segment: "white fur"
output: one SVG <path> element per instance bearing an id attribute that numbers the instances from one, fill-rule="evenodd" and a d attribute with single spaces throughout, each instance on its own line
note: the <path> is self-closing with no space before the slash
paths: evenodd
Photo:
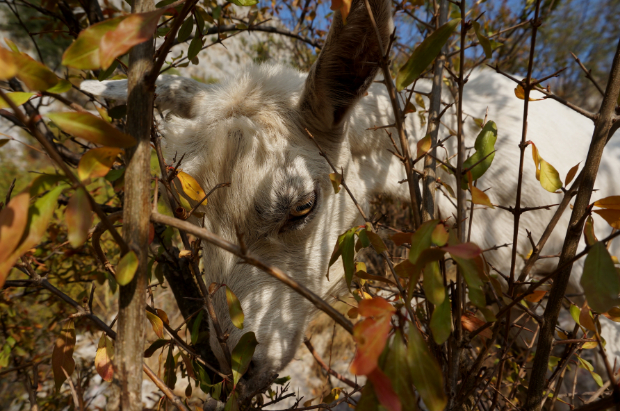
<path id="1" fill-rule="evenodd" d="M 345 190 L 335 195 L 328 176 L 331 171 L 303 130 L 298 107 L 307 75 L 283 66 L 262 65 L 250 67 L 219 84 L 206 86 L 190 80 L 170 77 L 159 80 L 157 103 L 164 112 L 163 131 L 168 159 L 185 154 L 182 169 L 195 177 L 205 190 L 219 183 L 230 182 L 231 187 L 216 192 L 202 210 L 205 214 L 204 227 L 230 241 L 237 242 L 235 227 L 243 233 L 249 250 L 265 262 L 278 267 L 325 299 L 342 290 L 343 272 L 340 262 L 332 266 L 330 280 L 325 277 L 328 261 L 338 235 L 363 220 Z M 229 335 L 228 346 L 234 347 L 243 333 L 254 331 L 259 342 L 254 359 L 254 378 L 261 379 L 282 369 L 293 357 L 313 312 L 313 307 L 294 291 L 252 266 L 238 264 L 237 258 L 214 246 L 203 244 L 205 282 L 226 283 L 240 299 L 245 315 L 245 328 L 239 331 L 230 323 L 224 294 L 218 293 L 215 303 L 219 318 Z M 355 197 L 368 209 L 369 200 L 378 193 L 385 193 L 407 200 L 407 184 L 398 184 L 406 176 L 402 165 L 388 150 L 392 146 L 384 130 L 368 131 L 369 127 L 393 123 L 392 110 L 383 85 L 374 83 L 356 106 L 344 126 L 342 141 L 328 150 L 329 159 L 344 170 L 345 178 Z M 523 104 L 514 94 L 514 83 L 489 69 L 474 72 L 465 88 L 464 113 L 482 119 L 488 106 L 489 116 L 498 126 L 497 152 L 492 166 L 479 182 L 478 187 L 485 190 L 494 204 L 514 207 L 518 170 Z M 585 159 L 593 130 L 592 122 L 555 101 L 531 102 L 528 120 L 528 139 L 535 142 L 542 157 L 557 168 L 562 179 L 572 166 Z M 482 249 L 512 241 L 513 215 L 501 209 L 475 210 L 472 238 Z M 300 229 L 280 233 L 281 217 L 272 209 L 278 198 L 303 195 L 313 190 L 315 183 L 319 185 L 320 193 L 314 219 Z M 593 199 L 620 193 L 620 142 L 615 137 L 609 144 L 602 162 Z M 546 192 L 535 178 L 533 161 L 528 147 L 525 161 L 522 206 L 535 206 L 559 203 L 561 195 Z M 524 214 L 521 220 L 518 253 L 527 254 L 531 248 L 526 236 L 528 229 L 536 241 L 554 212 L 542 210 Z M 124 83 L 91 81 L 82 83 L 83 89 L 108 98 L 122 99 Z M 560 251 L 570 211 L 563 216 L 543 253 L 549 255 Z M 505 247 L 485 255 L 494 266 L 507 274 L 510 264 L 510 247 Z M 425 133 L 416 113 L 408 115 L 407 128 L 411 150 Z M 444 196 L 438 192 L 437 203 L 442 219 L 451 216 L 456 210 Z M 466 146 L 472 147 L 477 133 L 473 121 L 467 119 Z M 548 272 L 556 267 L 557 259 L 544 259 L 535 267 L 538 272 Z M 609 234 L 609 226 L 595 215 L 595 225 L 599 238 Z M 576 264 L 571 286 L 577 291 L 582 265 Z M 439 170 L 439 177 L 456 189 L 454 178 Z M 619 333 L 616 325 L 603 322 L 609 336 Z M 222 361 L 220 347 L 213 334 L 210 345 Z M 608 339 L 608 350 L 618 355 L 618 346 Z M 449 155 L 455 153 L 453 137 L 446 145 Z M 454 125 L 454 114 L 446 113 L 444 121 Z M 430 83 L 419 82 L 418 89 L 430 89 Z M 449 135 L 442 126 L 439 138 Z M 183 85 L 190 84 L 191 92 L 184 92 Z M 438 156 L 445 159 L 446 153 L 440 150 Z"/>

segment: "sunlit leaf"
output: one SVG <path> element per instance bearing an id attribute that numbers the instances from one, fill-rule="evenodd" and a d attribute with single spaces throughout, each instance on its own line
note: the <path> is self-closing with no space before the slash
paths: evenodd
<path id="1" fill-rule="evenodd" d="M 60 390 L 63 383 L 66 379 L 66 375 L 62 370 L 66 371 L 67 375 L 71 376 L 75 367 L 75 363 L 73 356 L 76 340 L 74 324 L 73 320 L 69 320 L 62 329 L 59 336 L 56 340 L 52 355 L 52 367 L 56 390 Z"/>
<path id="2" fill-rule="evenodd" d="M 525 89 L 519 84 L 514 90 L 515 96 L 521 100 L 525 100 Z M 538 99 L 530 97 L 529 96 L 529 101 L 539 101 L 544 99 L 542 98 Z M 535 79 L 531 79 L 534 83 Z M 526 78 L 522 80 L 525 82 Z"/>
<path id="3" fill-rule="evenodd" d="M 346 25 L 346 20 L 350 11 L 351 7 L 352 0 L 332 0 L 330 9 L 334 11 L 340 11 L 343 21 Z"/>
<path id="4" fill-rule="evenodd" d="M 596 326 L 593 319 L 592 313 L 586 302 L 582 308 L 579 315 L 579 324 L 588 330 L 593 332 L 597 332 Z"/>
<path id="5" fill-rule="evenodd" d="M 88 233 L 93 221 L 93 215 L 90 203 L 86 193 L 83 188 L 78 188 L 73 194 L 68 203 L 65 213 L 65 217 L 68 229 L 68 238 L 69 242 L 73 248 L 78 248 L 85 242 L 88 237 Z"/>
<path id="6" fill-rule="evenodd" d="M 232 3 L 236 5 L 241 7 L 245 7 L 252 6 L 258 3 L 258 0 L 231 0 Z"/>
<path id="7" fill-rule="evenodd" d="M 108 147 L 100 147 L 88 151 L 82 156 L 78 165 L 78 177 L 83 181 L 92 178 L 103 177 L 107 175 L 119 154 L 121 154 L 123 150 L 118 148 Z"/>
<path id="8" fill-rule="evenodd" d="M 101 376 L 102 380 L 107 382 L 111 382 L 113 378 L 113 373 L 114 373 L 112 361 L 113 360 L 114 350 L 112 342 L 103 332 L 99 341 L 94 362 L 97 373 Z"/>
<path id="9" fill-rule="evenodd" d="M 441 304 L 437 305 L 436 306 L 431 318 L 430 327 L 431 328 L 433 337 L 436 343 L 440 345 L 444 343 L 448 338 L 451 332 L 452 322 L 450 300 L 446 297 Z"/>
<path id="10" fill-rule="evenodd" d="M 534 143 L 531 143 L 533 157 L 536 168 L 536 177 L 540 182 L 542 187 L 549 192 L 554 192 L 563 186 L 559 176 L 559 174 L 555 168 L 541 157 L 537 148 Z"/>
<path id="11" fill-rule="evenodd" d="M 447 404 L 447 398 L 444 391 L 443 374 L 434 356 L 431 354 L 423 337 L 418 330 L 416 326 L 412 324 L 409 328 L 408 337 L 409 342 L 407 359 L 411 370 L 413 382 L 423 401 L 429 411 L 443 411 Z"/>
<path id="12" fill-rule="evenodd" d="M 581 310 L 575 305 L 571 304 L 570 308 L 570 312 L 571 316 L 576 323 L 579 324 L 580 324 L 580 320 L 579 319 L 581 314 Z"/>
<path id="13" fill-rule="evenodd" d="M 494 121 L 488 121 L 487 122 L 479 133 L 474 144 L 475 153 L 463 163 L 463 169 L 470 169 L 463 179 L 462 188 L 466 190 L 468 182 L 472 182 L 480 178 L 490 167 L 495 156 L 494 150 L 497 139 L 498 130 Z M 471 172 L 471 178 L 469 175 Z"/>
<path id="14" fill-rule="evenodd" d="M 86 29 L 81 31 L 78 37 L 64 53 L 62 60 L 63 65 L 72 67 L 83 70 L 95 70 L 101 67 L 99 52 L 101 40 L 106 33 L 117 28 L 120 23 L 127 17 L 122 16 L 113 19 L 109 19 L 99 23 L 92 25 Z"/>
<path id="15" fill-rule="evenodd" d="M 416 47 L 405 65 L 399 69 L 396 79 L 396 87 L 399 92 L 414 82 L 431 63 L 440 52 L 461 20 L 462 19 L 458 18 L 448 22 L 436 30 Z"/>
<path id="16" fill-rule="evenodd" d="M 96 144 L 115 147 L 124 148 L 130 147 L 136 145 L 136 140 L 131 136 L 120 131 L 105 121 L 89 113 L 81 112 L 64 112 L 60 113 L 51 113 L 47 115 L 57 126 L 65 132 L 76 137 L 82 138 Z"/>
<path id="17" fill-rule="evenodd" d="M 193 200 L 197 201 L 201 201 L 205 197 L 205 193 L 197 181 L 191 176 L 183 171 L 179 171 L 177 176 L 181 183 L 182 188 L 184 193 Z M 206 200 L 203 204 L 206 204 Z"/>
<path id="18" fill-rule="evenodd" d="M 28 101 L 32 97 L 36 94 L 35 93 L 23 92 L 13 92 L 9 93 L 6 93 L 6 95 L 16 106 L 20 106 Z M 0 109 L 10 108 L 10 105 L 0 96 Z"/>
<path id="19" fill-rule="evenodd" d="M 495 208 L 491 201 L 486 193 L 479 189 L 475 186 L 472 185 L 470 188 L 472 196 L 472 203 L 474 204 L 483 205 L 493 209 Z"/>
<path id="20" fill-rule="evenodd" d="M 138 268 L 139 262 L 137 256 L 134 251 L 129 251 L 121 258 L 116 268 L 116 280 L 119 285 L 124 286 L 131 282 Z"/>
<path id="21" fill-rule="evenodd" d="M 164 327 L 163 322 L 158 316 L 148 311 L 146 313 L 148 319 L 152 326 L 152 328 L 155 333 L 158 337 L 158 338 L 163 339 L 164 335 Z"/>
<path id="22" fill-rule="evenodd" d="M 584 265 L 584 269 L 580 283 L 583 288 L 589 306 L 595 311 L 602 314 L 620 303 L 618 296 L 620 293 L 620 280 L 617 274 L 611 257 L 604 244 L 600 242 L 596 242 L 592 247 L 588 253 Z"/>
<path id="23" fill-rule="evenodd" d="M 159 316 L 159 317 L 164 323 L 169 325 L 169 320 L 167 315 L 165 311 L 161 309 L 156 309 L 157 316 Z"/>
<path id="24" fill-rule="evenodd" d="M 24 54 L 14 54 L 13 59 L 17 67 L 17 71 L 15 76 L 23 82 L 29 90 L 34 90 L 41 91 L 46 90 L 56 85 L 59 81 L 58 77 L 49 69 L 47 67 Z"/>
<path id="25" fill-rule="evenodd" d="M 258 342 L 253 332 L 250 332 L 243 334 L 239 341 L 233 350 L 231 355 L 232 361 L 233 385 L 236 386 L 240 379 L 247 370 L 248 368 Z"/>
<path id="26" fill-rule="evenodd" d="M 386 300 L 380 297 L 376 297 L 372 299 L 360 301 L 358 309 L 359 310 L 359 314 L 365 317 L 379 317 L 390 316 L 396 311 L 394 307 Z"/>
<path id="27" fill-rule="evenodd" d="M 108 31 L 101 38 L 99 50 L 99 60 L 101 68 L 105 69 L 109 67 L 116 58 L 126 53 L 134 46 L 151 39 L 156 29 L 159 19 L 167 9 L 159 9 L 152 12 L 131 14 L 121 21 L 116 28 Z"/>
<path id="28" fill-rule="evenodd" d="M 47 92 L 57 94 L 61 94 L 68 91 L 72 88 L 72 83 L 64 79 L 59 79 L 58 83 L 52 87 L 46 90 Z"/>
<path id="29" fill-rule="evenodd" d="M 430 149 L 432 144 L 431 138 L 430 134 L 418 141 L 417 146 L 417 153 L 416 158 L 418 159 L 425 155 Z"/>
<path id="30" fill-rule="evenodd" d="M 338 173 L 330 173 L 329 176 L 331 182 L 335 193 L 338 194 L 341 188 L 340 186 L 342 182 L 342 175 Z"/>
<path id="31" fill-rule="evenodd" d="M 226 298 L 229 310 L 229 314 L 232 322 L 234 326 L 240 329 L 243 329 L 244 315 L 240 302 L 234 293 L 230 289 L 227 285 L 226 288 Z"/>

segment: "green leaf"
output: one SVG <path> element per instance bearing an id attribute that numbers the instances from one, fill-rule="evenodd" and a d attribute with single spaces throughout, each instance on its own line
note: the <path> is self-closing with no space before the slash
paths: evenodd
<path id="1" fill-rule="evenodd" d="M 415 326 L 410 325 L 408 335 L 409 342 L 407 360 L 411 371 L 413 382 L 419 393 L 424 403 L 429 411 L 443 411 L 447 404 L 447 398 L 445 394 L 442 373 L 441 369 L 436 361 L 435 357 L 431 354 L 423 337 Z"/>
<path id="2" fill-rule="evenodd" d="M 486 57 L 487 59 L 491 59 L 492 55 L 493 48 L 489 39 L 482 34 L 481 26 L 478 22 L 474 22 L 473 25 L 474 30 L 479 42 L 483 49 Z"/>
<path id="3" fill-rule="evenodd" d="M 136 144 L 136 140 L 131 136 L 118 130 L 107 122 L 89 113 L 79 112 L 64 112 L 60 113 L 51 113 L 47 115 L 57 126 L 65 132 L 76 137 L 82 138 L 96 144 L 115 147 L 124 148 L 132 147 Z"/>
<path id="4" fill-rule="evenodd" d="M 103 81 L 107 79 L 111 76 L 118 66 L 118 60 L 116 60 L 105 70 L 101 70 L 98 75 L 97 79 L 100 81 Z"/>
<path id="5" fill-rule="evenodd" d="M 174 345 L 170 345 L 167 357 L 164 366 L 164 381 L 169 388 L 174 389 L 177 380 L 176 373 L 176 365 L 175 360 L 173 354 Z"/>
<path id="6" fill-rule="evenodd" d="M 90 203 L 87 195 L 83 188 L 78 188 L 69 201 L 65 213 L 65 217 L 68 229 L 68 240 L 73 248 L 78 248 L 85 242 L 88 237 L 88 233 L 93 221 L 93 215 Z"/>
<path id="7" fill-rule="evenodd" d="M 583 273 L 580 283 L 583 289 L 590 308 L 599 313 L 603 313 L 615 306 L 620 302 L 618 296 L 620 293 L 620 280 L 617 274 L 611 257 L 604 244 L 598 241 L 590 250 L 585 260 Z"/>
<path id="8" fill-rule="evenodd" d="M 580 324 L 580 320 L 579 319 L 581 314 L 581 310 L 575 305 L 571 304 L 570 307 L 570 312 L 571 316 L 576 323 L 579 324 Z"/>
<path id="9" fill-rule="evenodd" d="M 354 264 L 355 248 L 355 229 L 351 229 L 346 232 L 340 246 L 342 255 L 341 256 L 345 274 L 345 278 L 348 289 L 351 287 L 351 283 L 355 269 Z"/>
<path id="10" fill-rule="evenodd" d="M 61 94 L 68 91 L 72 88 L 72 84 L 68 81 L 63 79 L 59 79 L 58 83 L 52 87 L 47 90 L 46 91 L 50 93 L 59 94 Z"/>
<path id="11" fill-rule="evenodd" d="M 474 181 L 481 177 L 490 167 L 494 159 L 495 153 L 493 153 L 497 139 L 497 125 L 492 121 L 488 121 L 478 135 L 475 142 L 475 148 L 476 152 L 463 163 L 463 169 L 468 169 L 473 166 L 470 172 Z M 464 176 L 462 184 L 462 189 L 467 189 L 467 184 L 469 180 L 468 176 Z"/>
<path id="12" fill-rule="evenodd" d="M 194 37 L 190 43 L 188 50 L 188 55 L 187 57 L 190 61 L 194 59 L 198 54 L 200 52 L 203 45 L 203 41 L 201 37 L 201 36 L 198 35 Z"/>
<path id="13" fill-rule="evenodd" d="M 363 230 L 365 231 L 368 238 L 368 239 L 378 254 L 381 254 L 382 252 L 387 250 L 387 249 L 383 241 L 378 234 L 375 233 L 367 230 Z"/>
<path id="14" fill-rule="evenodd" d="M 239 329 L 243 329 L 244 315 L 240 302 L 234 293 L 230 289 L 227 285 L 226 288 L 226 298 L 229 309 L 229 314 L 233 325 Z"/>
<path id="15" fill-rule="evenodd" d="M 438 262 L 432 262 L 426 265 L 424 269 L 423 286 L 425 294 L 428 300 L 435 305 L 440 304 L 444 301 L 446 295 L 442 277 Z"/>
<path id="16" fill-rule="evenodd" d="M 137 270 L 139 264 L 137 256 L 134 251 L 128 251 L 120 260 L 116 268 L 116 280 L 119 285 L 124 286 L 130 283 L 134 277 Z"/>
<path id="17" fill-rule="evenodd" d="M 258 0 L 229 0 L 235 5 L 243 7 L 244 6 L 252 6 L 258 3 Z"/>
<path id="18" fill-rule="evenodd" d="M 432 240 L 432 235 L 436 226 L 439 222 L 439 220 L 432 220 L 422 224 L 412 235 L 411 246 L 409 254 L 409 261 L 414 264 L 417 262 L 418 258 L 423 251 L 431 246 Z"/>
<path id="19" fill-rule="evenodd" d="M 367 382 L 364 386 L 362 390 L 361 396 L 355 408 L 356 411 L 379 411 L 379 402 L 371 382 Z"/>
<path id="20" fill-rule="evenodd" d="M 181 43 L 185 42 L 188 39 L 192 32 L 194 24 L 193 19 L 190 14 L 190 17 L 185 20 L 178 31 L 177 38 L 177 42 Z"/>
<path id="21" fill-rule="evenodd" d="M 171 340 L 161 339 L 157 339 L 159 340 L 156 340 L 145 350 L 144 355 L 145 358 L 149 358 L 159 349 L 163 347 L 171 342 Z"/>
<path id="22" fill-rule="evenodd" d="M 396 86 L 398 91 L 402 90 L 406 87 L 413 83 L 432 62 L 440 52 L 461 20 L 462 19 L 458 18 L 450 21 L 442 26 L 425 39 L 414 50 L 406 64 L 399 70 L 396 79 Z"/>
<path id="23" fill-rule="evenodd" d="M 258 342 L 253 332 L 248 332 L 242 336 L 233 350 L 231 355 L 232 359 L 232 363 L 233 383 L 235 387 L 248 368 Z"/>
<path id="24" fill-rule="evenodd" d="M 16 106 L 20 106 L 28 101 L 32 97 L 36 94 L 35 93 L 23 92 L 13 92 L 9 93 L 6 93 L 6 95 Z M 10 108 L 10 105 L 0 96 L 0 109 L 5 109 Z"/>
<path id="25" fill-rule="evenodd" d="M 436 306 L 431 318 L 430 327 L 432 331 L 435 342 L 440 345 L 444 343 L 448 338 L 451 332 L 452 319 L 451 316 L 451 307 L 449 298 L 446 297 L 441 304 L 437 305 Z"/>
<path id="26" fill-rule="evenodd" d="M 117 28 L 120 23 L 126 18 L 126 15 L 112 19 L 106 20 L 102 22 L 92 25 L 86 29 L 81 31 L 78 37 L 64 53 L 62 59 L 63 65 L 83 70 L 92 70 L 99 69 L 101 65 L 100 62 L 99 51 L 101 40 L 106 33 Z"/>
<path id="27" fill-rule="evenodd" d="M 239 411 L 239 407 L 238 394 L 236 391 L 233 391 L 228 398 L 224 408 L 224 411 Z"/>
<path id="28" fill-rule="evenodd" d="M 196 318 L 193 323 L 191 334 L 191 339 L 192 345 L 194 345 L 198 342 L 200 327 L 201 323 L 203 319 L 204 312 L 202 309 L 198 314 Z"/>
<path id="29" fill-rule="evenodd" d="M 391 348 L 388 353 L 384 370 L 391 380 L 393 387 L 399 398 L 403 411 L 416 411 L 416 407 L 417 399 L 412 388 L 413 382 L 408 362 L 402 360 L 407 358 L 407 348 L 404 343 L 401 331 L 397 329 L 393 338 L 393 342 Z"/>

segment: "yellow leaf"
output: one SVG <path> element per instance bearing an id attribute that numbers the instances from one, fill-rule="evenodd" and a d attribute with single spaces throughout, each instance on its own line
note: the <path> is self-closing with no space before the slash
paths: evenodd
<path id="1" fill-rule="evenodd" d="M 122 286 L 129 284 L 133 278 L 138 268 L 139 263 L 137 256 L 134 251 L 130 251 L 124 255 L 119 262 L 116 268 L 116 279 L 118 284 Z"/>
<path id="2" fill-rule="evenodd" d="M 431 146 L 431 138 L 430 134 L 420 140 L 417 144 L 417 153 L 416 158 L 418 159 L 423 156 L 430 150 Z"/>
<path id="3" fill-rule="evenodd" d="M 226 298 L 229 309 L 229 314 L 233 325 L 239 329 L 243 329 L 244 325 L 244 314 L 239 300 L 237 297 L 228 286 L 225 287 L 226 293 Z"/>
<path id="4" fill-rule="evenodd" d="M 342 182 L 342 175 L 338 173 L 330 173 L 329 176 L 331 182 L 335 193 L 336 195 L 341 190 L 340 186 Z"/>
<path id="5" fill-rule="evenodd" d="M 540 162 L 540 182 L 542 187 L 548 191 L 553 193 L 562 187 L 562 183 L 559 177 L 559 174 L 555 168 L 545 160 L 541 159 Z"/>
<path id="6" fill-rule="evenodd" d="M 104 381 L 108 382 L 112 381 L 113 377 L 113 367 L 112 362 L 114 351 L 112 341 L 103 333 L 99 341 L 96 353 L 95 361 L 95 365 L 97 372 L 101 377 Z"/>
<path id="7" fill-rule="evenodd" d="M 487 206 L 491 208 L 495 208 L 486 194 L 486 193 L 474 186 L 471 186 L 472 199 L 472 203 Z"/>
<path id="8" fill-rule="evenodd" d="M 78 188 L 73 194 L 66 208 L 65 215 L 68 231 L 68 240 L 73 248 L 78 248 L 85 242 L 88 237 L 88 232 L 93 222 L 93 215 L 90 203 L 86 193 L 83 188 Z"/>
<path id="9" fill-rule="evenodd" d="M 12 52 L 4 48 L 0 47 L 0 80 L 8 80 L 15 76 L 17 71 L 17 67 L 14 61 Z"/>
<path id="10" fill-rule="evenodd" d="M 526 99 L 525 98 L 525 92 L 524 88 L 520 85 L 519 85 L 514 89 L 515 95 L 516 97 L 522 100 Z M 535 99 L 531 97 L 530 96 L 529 101 L 539 101 L 544 99 L 540 98 L 542 99 Z M 532 79 L 532 82 L 537 81 L 534 79 Z M 524 81 L 526 80 L 525 78 Z"/>
<path id="11" fill-rule="evenodd" d="M 163 321 L 156 315 L 148 311 L 146 313 L 148 319 L 152 326 L 152 328 L 155 333 L 160 339 L 164 338 L 164 328 Z"/>
<path id="12" fill-rule="evenodd" d="M 548 291 L 542 290 L 535 290 L 530 294 L 523 298 L 526 300 L 533 303 L 537 303 L 537 302 L 541 301 L 547 292 Z"/>
<path id="13" fill-rule="evenodd" d="M 84 181 L 91 178 L 103 177 L 107 175 L 119 154 L 121 154 L 123 150 L 119 148 L 107 147 L 101 147 L 99 148 L 91 149 L 82 156 L 78 165 L 78 175 L 80 180 Z"/>
<path id="14" fill-rule="evenodd" d="M 28 101 L 31 97 L 35 95 L 34 93 L 22 92 L 14 92 L 10 93 L 6 93 L 6 95 L 16 106 L 20 106 Z M 10 108 L 10 106 L 5 100 L 0 97 L 0 109 Z"/>
<path id="15" fill-rule="evenodd" d="M 183 171 L 179 171 L 177 176 L 181 183 L 182 189 L 187 196 L 196 201 L 201 201 L 205 197 L 205 193 L 201 187 L 195 179 L 191 176 Z M 206 204 L 206 200 L 203 204 Z"/>
<path id="16" fill-rule="evenodd" d="M 346 19 L 350 11 L 351 7 L 352 0 L 332 0 L 332 4 L 330 8 L 331 10 L 336 11 L 340 11 L 343 21 L 346 25 Z"/>

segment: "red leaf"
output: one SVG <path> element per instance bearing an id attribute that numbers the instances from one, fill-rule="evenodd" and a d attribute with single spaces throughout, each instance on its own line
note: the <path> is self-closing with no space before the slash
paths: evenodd
<path id="1" fill-rule="evenodd" d="M 454 256 L 461 258 L 468 259 L 472 259 L 480 255 L 482 251 L 476 244 L 470 242 L 449 246 L 443 247 L 442 249 L 447 252 Z"/>
<path id="2" fill-rule="evenodd" d="M 369 375 L 378 365 L 378 359 L 386 344 L 391 325 L 389 316 L 384 316 L 377 320 L 368 318 L 355 325 L 354 329 L 353 336 L 357 344 L 357 349 L 355 357 L 350 369 L 353 374 L 358 375 Z M 359 303 L 366 301 L 373 301 L 371 300 L 364 300 Z"/>
<path id="3" fill-rule="evenodd" d="M 397 394 L 396 394 L 388 377 L 378 368 L 378 367 L 368 375 L 368 378 L 372 383 L 375 392 L 381 404 L 389 411 L 401 411 L 401 404 Z"/>

